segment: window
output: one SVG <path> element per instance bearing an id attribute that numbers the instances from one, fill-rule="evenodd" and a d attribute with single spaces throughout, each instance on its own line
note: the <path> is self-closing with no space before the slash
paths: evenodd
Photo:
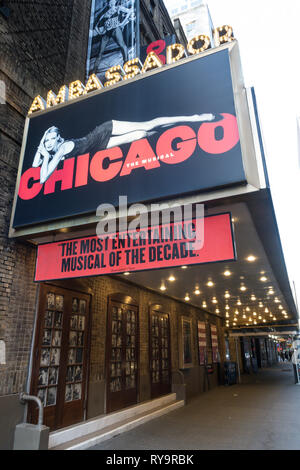
<path id="1" fill-rule="evenodd" d="M 154 0 L 150 0 L 149 7 L 149 11 L 152 17 L 154 16 L 155 7 L 156 5 L 155 6 L 155 2 Z"/>
<path id="2" fill-rule="evenodd" d="M 192 347 L 192 319 L 188 317 L 182 316 L 181 319 L 181 331 L 180 354 L 180 368 L 188 368 L 193 366 Z"/>
<path id="3" fill-rule="evenodd" d="M 187 24 L 186 26 L 186 30 L 187 34 L 191 33 L 194 30 L 196 23 L 195 21 L 192 22 Z"/>

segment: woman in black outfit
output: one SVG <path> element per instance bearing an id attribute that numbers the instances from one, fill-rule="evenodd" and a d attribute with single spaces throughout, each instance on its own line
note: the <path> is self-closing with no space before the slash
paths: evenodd
<path id="1" fill-rule="evenodd" d="M 32 166 L 35 167 L 41 166 L 40 177 L 40 184 L 44 183 L 54 171 L 61 160 L 72 155 L 80 155 L 86 153 L 91 153 L 108 148 L 114 147 L 141 139 L 152 134 L 154 129 L 160 127 L 165 127 L 182 122 L 194 122 L 211 121 L 216 117 L 212 114 L 201 114 L 201 115 L 167 117 L 159 117 L 149 121 L 141 122 L 119 121 L 113 120 L 107 121 L 96 127 L 93 131 L 83 138 L 67 140 L 61 137 L 59 129 L 53 126 L 46 130 L 35 155 Z"/>

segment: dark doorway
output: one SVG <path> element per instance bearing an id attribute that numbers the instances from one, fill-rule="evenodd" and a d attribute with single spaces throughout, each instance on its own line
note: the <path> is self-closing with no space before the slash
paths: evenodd
<path id="1" fill-rule="evenodd" d="M 136 303 L 131 297 L 116 294 L 109 297 L 108 308 L 107 337 L 107 360 L 106 364 L 107 376 L 107 404 L 106 411 L 111 412 L 136 404 L 138 396 L 138 382 L 139 336 L 138 307 Z"/>

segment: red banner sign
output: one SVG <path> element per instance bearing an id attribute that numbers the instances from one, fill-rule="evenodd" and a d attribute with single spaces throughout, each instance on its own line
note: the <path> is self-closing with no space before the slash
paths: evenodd
<path id="1" fill-rule="evenodd" d="M 186 235 L 192 234 L 197 226 L 197 218 L 187 222 L 178 222 L 152 227 L 148 229 L 141 229 L 138 233 L 121 232 L 102 238 L 95 236 L 39 245 L 37 255 L 35 281 L 41 281 L 79 277 L 122 273 L 126 271 L 138 271 L 215 262 L 229 260 L 235 260 L 235 254 L 230 213 L 204 217 L 203 242 L 199 248 L 191 249 L 195 239 Z"/>

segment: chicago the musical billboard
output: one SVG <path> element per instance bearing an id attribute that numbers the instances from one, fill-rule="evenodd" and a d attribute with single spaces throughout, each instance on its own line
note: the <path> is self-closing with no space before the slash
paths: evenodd
<path id="1" fill-rule="evenodd" d="M 13 222 L 15 228 L 86 214 L 95 213 L 99 203 L 118 205 L 119 195 L 127 195 L 128 203 L 156 201 L 170 197 L 239 184 L 246 182 L 238 131 L 228 49 L 224 49 L 212 54 L 184 60 L 180 63 L 141 76 L 128 82 L 102 89 L 82 99 L 35 114 L 30 114 L 22 162 Z"/>

